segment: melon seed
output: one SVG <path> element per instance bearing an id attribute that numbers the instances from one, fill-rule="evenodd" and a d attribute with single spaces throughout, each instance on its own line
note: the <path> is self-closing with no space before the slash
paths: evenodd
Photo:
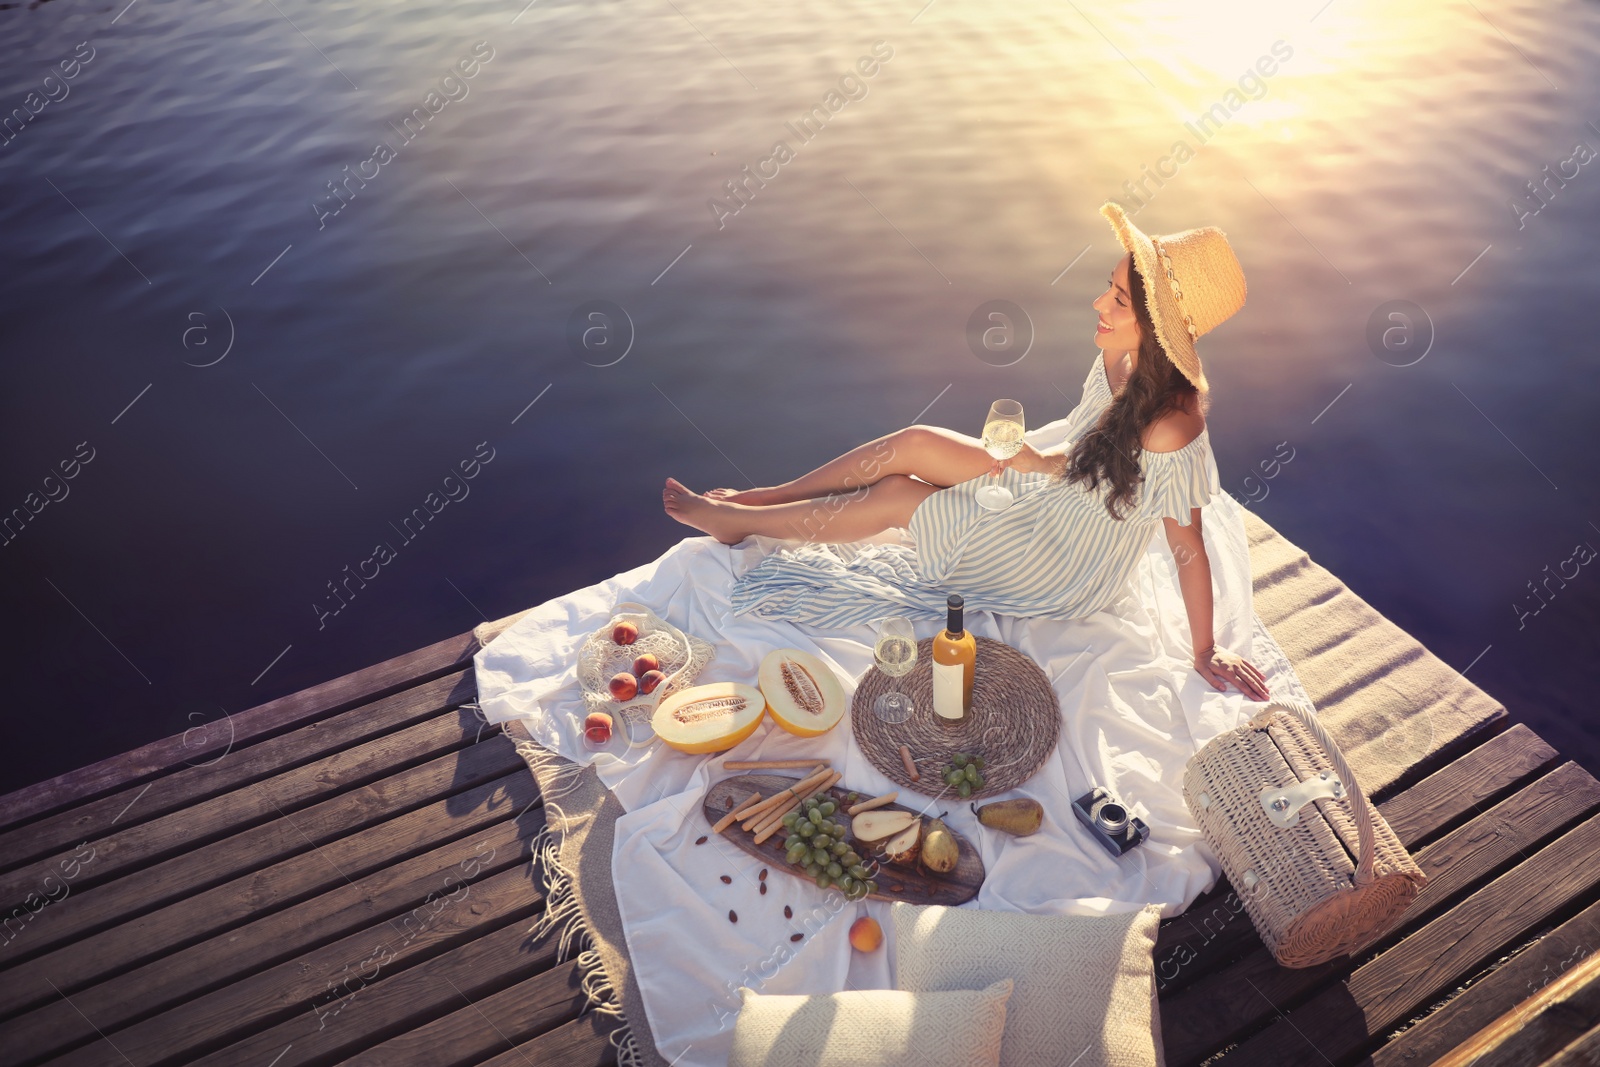
<path id="1" fill-rule="evenodd" d="M 803 666 L 791 660 L 785 659 L 781 665 L 780 671 L 782 680 L 788 693 L 802 711 L 819 716 L 825 709 L 825 700 L 815 680 Z"/>
<path id="2" fill-rule="evenodd" d="M 702 845 L 708 840 L 708 836 L 702 834 L 695 842 L 696 845 Z"/>
<path id="3" fill-rule="evenodd" d="M 721 875 L 721 881 L 725 884 L 731 884 L 732 878 L 726 875 Z"/>
<path id="4" fill-rule="evenodd" d="M 729 922 L 734 923 L 738 922 L 736 912 L 730 909 L 729 916 Z"/>

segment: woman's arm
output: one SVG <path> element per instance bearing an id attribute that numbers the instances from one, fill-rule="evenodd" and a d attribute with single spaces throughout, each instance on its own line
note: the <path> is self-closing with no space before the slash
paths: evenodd
<path id="1" fill-rule="evenodd" d="M 1211 566 L 1204 545 L 1200 508 L 1191 510 L 1191 525 L 1185 527 L 1172 518 L 1163 518 L 1167 540 L 1177 565 L 1179 585 L 1184 600 L 1192 638 L 1195 669 L 1217 689 L 1223 690 L 1230 681 L 1253 700 L 1268 700 L 1269 694 L 1262 672 L 1237 654 L 1215 647 L 1213 627 L 1214 610 Z"/>

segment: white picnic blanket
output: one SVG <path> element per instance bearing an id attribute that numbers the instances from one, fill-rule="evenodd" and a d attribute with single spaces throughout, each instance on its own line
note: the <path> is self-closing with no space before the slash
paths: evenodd
<path id="1" fill-rule="evenodd" d="M 852 902 L 774 870 L 765 896 L 759 893 L 760 863 L 719 837 L 694 845 L 709 830 L 699 802 L 727 759 L 824 757 L 843 773 L 842 785 L 869 795 L 895 788 L 861 753 L 846 722 L 823 738 L 797 739 L 767 722 L 735 750 L 716 756 L 687 756 L 659 744 L 618 757 L 592 754 L 582 744 L 583 707 L 574 672 L 577 648 L 623 601 L 643 604 L 674 625 L 713 644 L 717 655 L 698 680 L 754 682 L 763 654 L 784 647 L 813 651 L 834 668 L 848 689 L 871 665 L 874 634 L 869 626 L 829 630 L 729 613 L 731 583 L 783 542 L 758 537 L 732 547 L 698 536 L 683 540 L 652 562 L 539 606 L 476 654 L 480 704 L 492 722 L 520 716 L 538 742 L 576 763 L 591 763 L 628 812 L 616 822 L 612 871 L 626 939 L 656 1047 L 676 1067 L 725 1065 L 742 985 L 770 994 L 891 987 L 894 953 L 887 903 Z M 1012 795 L 1037 798 L 1047 811 L 1042 832 L 1020 840 L 982 828 L 965 805 L 945 799 L 933 810 L 979 846 L 988 876 L 972 907 L 1040 913 L 1107 913 L 1158 903 L 1175 915 L 1214 883 L 1218 872 L 1181 798 L 1180 783 L 1186 761 L 1199 745 L 1242 722 L 1257 705 L 1235 690 L 1217 692 L 1192 669 L 1187 619 L 1171 554 L 1159 528 L 1119 603 L 1088 618 L 1062 622 L 968 612 L 969 629 L 1019 648 L 1041 665 L 1059 697 L 1064 722 L 1059 746 L 1035 777 Z M 1217 644 L 1250 658 L 1265 674 L 1273 694 L 1309 699 L 1282 651 L 1252 611 L 1249 553 L 1241 507 L 1223 493 L 1203 509 L 1203 532 L 1213 571 Z M 1150 841 L 1119 861 L 1106 854 L 1073 817 L 1069 802 L 1096 784 L 1113 789 L 1152 829 Z M 886 933 L 885 947 L 867 956 L 849 949 L 847 929 L 862 913 L 876 917 Z M 1027 435 L 1041 449 L 1060 443 L 1054 423 Z M 938 623 L 918 624 L 918 638 L 933 635 Z M 900 802 L 919 802 L 902 789 Z"/>

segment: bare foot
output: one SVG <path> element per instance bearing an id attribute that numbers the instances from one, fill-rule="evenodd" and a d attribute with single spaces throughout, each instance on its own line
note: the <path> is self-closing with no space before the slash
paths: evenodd
<path id="1" fill-rule="evenodd" d="M 712 536 L 722 543 L 732 545 L 744 540 L 747 535 L 738 505 L 692 492 L 675 479 L 667 478 L 663 492 L 663 502 L 666 513 L 678 521 Z"/>
<path id="2" fill-rule="evenodd" d="M 750 506 L 763 506 L 779 503 L 788 502 L 776 498 L 775 490 L 764 488 L 754 488 L 742 491 L 725 488 L 712 489 L 704 494 L 707 499 Z"/>

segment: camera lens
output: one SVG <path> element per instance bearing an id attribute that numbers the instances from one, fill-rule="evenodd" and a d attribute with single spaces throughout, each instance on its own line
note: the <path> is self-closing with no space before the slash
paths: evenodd
<path id="1" fill-rule="evenodd" d="M 1117 835 L 1125 831 L 1128 825 L 1128 818 L 1126 809 L 1120 804 L 1113 802 L 1107 802 L 1099 807 L 1096 813 L 1096 821 L 1102 830 L 1111 835 Z"/>

